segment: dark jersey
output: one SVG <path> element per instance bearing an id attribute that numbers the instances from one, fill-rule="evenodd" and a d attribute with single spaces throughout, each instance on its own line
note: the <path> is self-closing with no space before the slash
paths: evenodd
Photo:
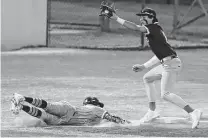
<path id="1" fill-rule="evenodd" d="M 168 56 L 175 55 L 176 55 L 176 53 L 167 41 L 167 38 L 164 33 L 162 28 L 161 27 L 158 23 L 156 23 L 152 24 L 145 25 L 148 29 L 148 33 L 146 33 L 147 40 L 149 44 L 151 49 L 153 52 L 158 58 L 160 60 Z"/>

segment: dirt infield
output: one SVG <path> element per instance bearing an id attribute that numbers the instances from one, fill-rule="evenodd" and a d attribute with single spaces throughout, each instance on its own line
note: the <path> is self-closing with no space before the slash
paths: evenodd
<path id="1" fill-rule="evenodd" d="M 142 81 L 142 77 L 145 72 L 135 73 L 131 70 L 132 64 L 141 63 L 149 59 L 153 54 L 149 51 L 131 51 L 127 52 L 117 51 L 101 51 L 62 49 L 35 49 L 31 50 L 24 50 L 13 52 L 2 52 L 2 64 L 1 109 L 1 137 L 37 137 L 41 136 L 46 137 L 108 137 L 138 137 L 142 136 L 149 137 L 204 137 L 208 136 L 208 107 L 207 97 L 208 81 L 206 75 L 208 72 L 207 68 L 208 64 L 207 54 L 208 50 L 201 50 L 177 51 L 182 60 L 184 65 L 181 74 L 178 79 L 175 93 L 181 96 L 195 108 L 199 108 L 203 109 L 202 121 L 198 129 L 194 130 L 190 129 L 190 123 L 186 122 L 170 123 L 159 122 L 150 124 L 144 124 L 140 126 L 128 127 L 108 126 L 86 127 L 72 127 L 68 126 L 46 127 L 15 127 L 15 117 L 9 110 L 10 100 L 12 93 L 17 92 L 24 95 L 36 97 L 51 101 L 67 100 L 74 105 L 81 105 L 85 96 L 96 96 L 105 103 L 105 108 L 109 111 L 127 119 L 134 120 L 138 120 L 144 115 L 147 110 L 147 100 Z M 160 111 L 161 117 L 175 117 L 186 118 L 187 114 L 182 110 L 162 100 L 158 100 L 158 111 Z"/>

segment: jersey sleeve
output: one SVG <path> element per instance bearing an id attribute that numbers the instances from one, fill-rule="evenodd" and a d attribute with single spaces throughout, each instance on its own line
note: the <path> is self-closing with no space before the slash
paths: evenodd
<path id="1" fill-rule="evenodd" d="M 103 116 L 107 111 L 105 109 L 98 107 L 95 106 L 94 110 L 94 114 L 95 114 L 100 117 L 102 118 Z"/>

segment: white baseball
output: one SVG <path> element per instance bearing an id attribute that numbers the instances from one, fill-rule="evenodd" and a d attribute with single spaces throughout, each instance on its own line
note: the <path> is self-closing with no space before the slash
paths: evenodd
<path id="1" fill-rule="evenodd" d="M 105 13 L 108 14 L 110 12 L 107 10 L 105 10 Z"/>

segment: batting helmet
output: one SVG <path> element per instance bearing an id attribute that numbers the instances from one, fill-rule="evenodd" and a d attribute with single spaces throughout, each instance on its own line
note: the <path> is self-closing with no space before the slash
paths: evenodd
<path id="1" fill-rule="evenodd" d="M 101 107 L 102 109 L 104 106 L 104 104 L 99 101 L 98 98 L 94 97 L 86 97 L 83 102 L 83 105 L 91 104 L 97 106 Z"/>
<path id="2" fill-rule="evenodd" d="M 147 16 L 156 18 L 156 14 L 155 10 L 154 10 L 150 8 L 146 7 L 147 8 L 144 8 L 141 12 L 136 14 L 138 16 Z"/>
<path id="3" fill-rule="evenodd" d="M 144 8 L 141 12 L 136 14 L 138 16 L 148 16 L 149 18 L 153 18 L 153 22 L 152 20 L 153 23 L 158 22 L 158 19 L 157 19 L 155 10 L 154 10 L 150 8 L 146 7 L 147 8 Z"/>

